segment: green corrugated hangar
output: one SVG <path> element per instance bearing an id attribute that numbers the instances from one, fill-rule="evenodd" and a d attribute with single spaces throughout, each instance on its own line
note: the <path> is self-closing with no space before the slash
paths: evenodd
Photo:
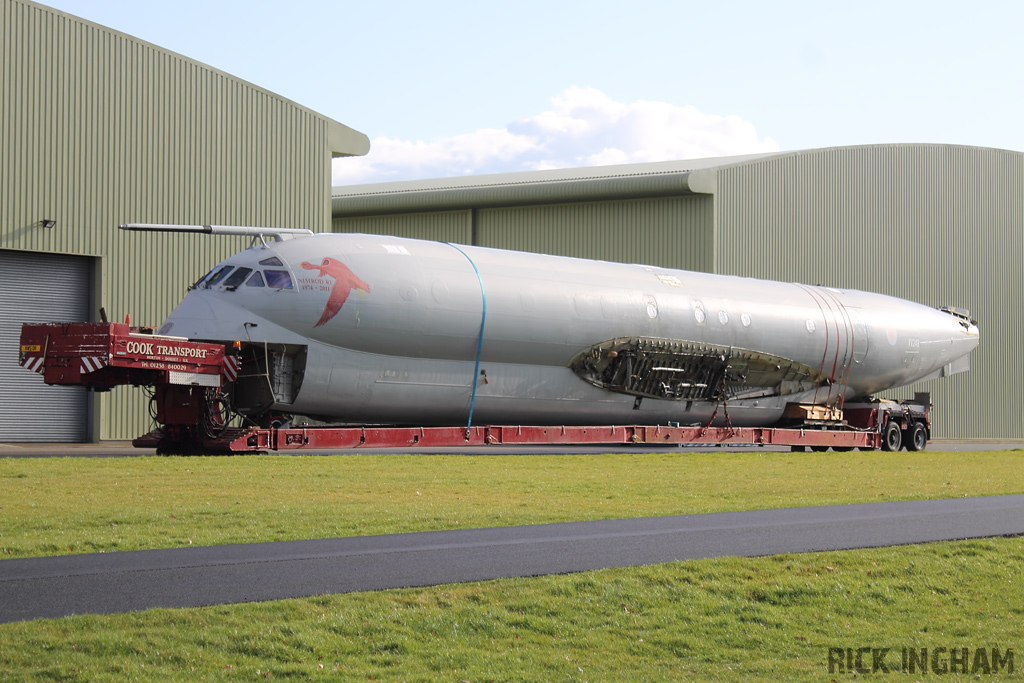
<path id="1" fill-rule="evenodd" d="M 1018 300 L 1024 284 L 1021 266 L 1024 249 L 1024 153 L 951 145 L 900 144 L 862 146 L 725 158 L 483 176 L 334 188 L 332 229 L 336 232 L 367 232 L 789 281 L 881 292 L 931 305 L 968 308 L 980 324 L 982 343 L 971 356 L 972 371 L 891 392 L 893 398 L 911 398 L 915 390 L 932 392 L 934 438 L 1024 439 L 1019 358 L 1024 328 Z"/>
<path id="2" fill-rule="evenodd" d="M 243 225 L 377 233 L 879 291 L 928 304 L 967 307 L 982 325 L 982 346 L 972 355 L 972 371 L 891 394 L 910 397 L 915 389 L 933 392 L 934 437 L 1024 439 L 1019 378 L 1013 370 L 1022 327 L 1016 301 L 1021 290 L 1023 153 L 949 145 L 878 145 L 739 157 L 330 188 L 330 158 L 367 153 L 368 140 L 356 131 L 242 80 L 129 36 L 24 0 L 0 0 L 0 48 L 4 99 L 0 109 L 0 349 L 0 442 L 128 439 L 151 427 L 144 397 L 125 387 L 99 396 L 47 386 L 17 364 L 17 334 L 22 321 L 97 320 L 102 305 L 112 319 L 130 314 L 135 322 L 160 323 L 198 275 L 248 244 L 245 239 L 120 232 L 116 226 L 125 222 Z"/>
<path id="3" fill-rule="evenodd" d="M 58 442 L 133 438 L 151 429 L 148 405 L 139 391 L 125 386 L 96 396 L 74 387 L 49 387 L 17 364 L 20 323 L 99 319 L 99 307 L 104 307 L 110 318 L 152 324 L 165 318 L 190 285 L 212 265 L 247 246 L 247 239 L 122 232 L 116 226 L 126 222 L 276 227 L 303 226 L 320 232 L 330 228 L 331 157 L 366 154 L 370 146 L 366 136 L 289 100 L 177 54 L 79 18 L 25 0 L 0 0 L 0 193 L 0 387 L 0 442 L 27 441 Z"/>

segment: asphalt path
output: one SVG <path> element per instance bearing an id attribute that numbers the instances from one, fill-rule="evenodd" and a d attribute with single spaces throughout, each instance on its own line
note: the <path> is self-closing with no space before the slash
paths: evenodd
<path id="1" fill-rule="evenodd" d="M 553 574 L 723 556 L 751 556 L 874 547 L 971 538 L 1024 534 L 1024 495 L 799 508 L 360 537 L 7 560 L 0 561 L 0 623 L 90 613 L 119 613 L 157 607 L 190 607 L 526 576 Z"/>

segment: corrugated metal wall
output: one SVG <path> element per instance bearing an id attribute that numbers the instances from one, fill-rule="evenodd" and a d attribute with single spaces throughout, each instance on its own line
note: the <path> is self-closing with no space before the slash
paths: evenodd
<path id="1" fill-rule="evenodd" d="M 915 387 L 933 393 L 935 436 L 966 438 L 1024 438 L 1020 360 L 1024 336 L 1019 298 L 1024 288 L 1024 154 L 999 150 L 943 145 L 880 145 L 800 152 L 721 169 L 717 179 L 715 248 L 717 272 L 877 291 L 935 306 L 954 305 L 969 308 L 982 327 L 982 346 L 972 354 L 971 372 Z M 890 393 L 901 398 L 912 394 L 914 387 Z"/>
<path id="2" fill-rule="evenodd" d="M 549 205 L 479 210 L 477 214 L 477 244 L 484 246 L 585 258 L 707 271 L 711 266 L 712 235 L 710 231 L 713 203 L 711 196 L 692 195 L 666 198 Z"/>
<path id="3" fill-rule="evenodd" d="M 450 242 L 460 244 L 472 244 L 472 226 L 473 216 L 470 210 L 437 212 L 336 218 L 332 220 L 332 231 L 338 233 L 362 233 L 388 235 L 409 238 Z"/>
<path id="4" fill-rule="evenodd" d="M 113 319 L 130 313 L 133 321 L 158 325 L 191 283 L 218 261 L 248 244 L 237 238 L 123 234 L 115 227 L 122 222 L 184 223 L 326 228 L 330 220 L 330 157 L 328 119 L 228 75 L 130 37 L 50 9 L 20 0 L 0 1 L 0 248 L 101 256 L 99 298 Z M 119 390 L 104 396 L 101 438 L 131 438 L 149 427 L 137 391 Z M 52 230 L 39 226 L 42 218 L 58 221 Z"/>
<path id="5" fill-rule="evenodd" d="M 359 217 L 334 217 L 333 232 L 364 232 L 550 254 L 710 271 L 712 246 L 711 223 L 714 202 L 708 194 L 667 198 L 481 209 L 459 211 L 382 215 Z"/>

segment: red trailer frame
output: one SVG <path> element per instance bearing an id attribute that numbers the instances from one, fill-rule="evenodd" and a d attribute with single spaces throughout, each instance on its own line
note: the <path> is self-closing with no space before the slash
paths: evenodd
<path id="1" fill-rule="evenodd" d="M 314 426 L 298 428 L 228 429 L 218 438 L 207 441 L 206 446 L 212 452 L 251 453 L 298 450 L 345 450 L 365 448 L 407 448 L 488 446 L 601 445 L 775 445 L 826 450 L 830 447 L 838 450 L 858 448 L 877 449 L 881 444 L 879 431 L 779 428 L 672 427 L 637 425 L 611 426 L 503 426 L 489 425 L 472 427 L 467 431 L 465 427 L 345 426 Z M 132 441 L 138 447 L 164 448 L 164 432 L 159 429 Z"/>

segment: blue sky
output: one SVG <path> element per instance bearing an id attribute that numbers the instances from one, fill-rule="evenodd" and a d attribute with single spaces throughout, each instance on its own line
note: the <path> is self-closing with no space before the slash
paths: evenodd
<path id="1" fill-rule="evenodd" d="M 1021 111 L 1024 98 L 1024 3 L 1006 2 L 767 2 L 559 1 L 433 2 L 292 0 L 288 3 L 224 0 L 51 0 L 45 4 L 138 37 L 238 76 L 368 134 L 372 144 L 368 157 L 335 161 L 335 183 L 341 184 L 713 156 L 870 143 L 925 142 L 967 144 L 1024 151 Z"/>

